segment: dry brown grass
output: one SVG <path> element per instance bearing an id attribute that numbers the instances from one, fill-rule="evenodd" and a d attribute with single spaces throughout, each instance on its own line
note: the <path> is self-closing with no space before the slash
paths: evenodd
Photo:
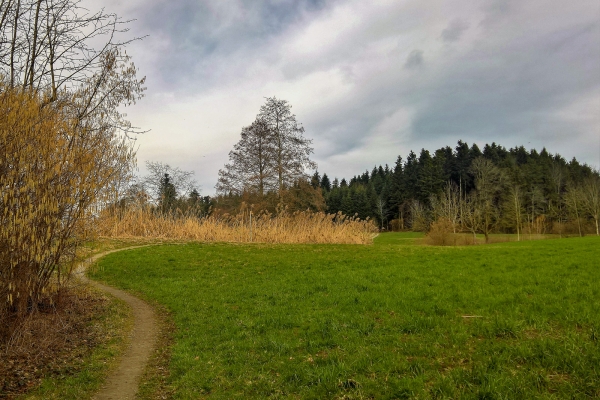
<path id="1" fill-rule="evenodd" d="M 105 211 L 99 218 L 97 226 L 100 236 L 116 238 L 132 238 L 186 240 L 205 242 L 248 242 L 271 243 L 327 243 L 370 244 L 377 230 L 372 222 L 347 217 L 340 214 L 330 214 L 310 212 L 300 212 L 288 213 L 284 211 L 275 215 L 264 213 L 253 215 L 247 211 L 234 215 L 200 218 L 183 215 L 166 215 L 157 213 L 148 208 L 139 208 L 116 212 Z"/>

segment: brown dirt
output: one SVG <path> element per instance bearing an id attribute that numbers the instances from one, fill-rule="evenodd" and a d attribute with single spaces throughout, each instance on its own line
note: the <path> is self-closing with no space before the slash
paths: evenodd
<path id="1" fill-rule="evenodd" d="M 154 311 L 147 303 L 132 295 L 123 291 L 88 279 L 81 274 L 82 278 L 94 286 L 126 302 L 132 309 L 134 320 L 134 325 L 130 337 L 130 344 L 125 351 L 117 368 L 107 379 L 100 390 L 93 398 L 97 400 L 122 399 L 134 399 L 137 392 L 142 374 L 155 347 L 159 333 L 156 315 Z M 91 264 L 107 254 L 145 246 L 136 246 L 104 252 L 95 256 L 90 260 Z M 79 272 L 84 269 L 80 267 Z"/>

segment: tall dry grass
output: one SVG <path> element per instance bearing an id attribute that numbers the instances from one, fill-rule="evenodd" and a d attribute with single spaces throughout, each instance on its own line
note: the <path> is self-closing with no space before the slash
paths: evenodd
<path id="1" fill-rule="evenodd" d="M 327 214 L 320 212 L 299 212 L 289 213 L 282 211 L 275 215 L 267 213 L 255 215 L 248 211 L 242 212 L 236 215 L 211 216 L 201 218 L 179 214 L 167 215 L 158 213 L 149 208 L 138 208 L 118 211 L 105 210 L 97 220 L 98 233 L 102 236 L 116 238 L 137 238 L 198 241 L 203 242 L 224 242 L 295 243 L 325 243 L 370 244 L 377 230 L 373 222 L 347 217 L 341 214 Z"/>

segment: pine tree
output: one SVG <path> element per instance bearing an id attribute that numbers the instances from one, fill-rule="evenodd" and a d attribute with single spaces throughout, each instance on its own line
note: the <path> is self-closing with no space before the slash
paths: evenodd
<path id="1" fill-rule="evenodd" d="M 172 208 L 176 200 L 177 194 L 176 189 L 174 185 L 171 181 L 171 179 L 168 173 L 166 172 L 161 180 L 160 189 L 160 198 L 159 207 L 163 213 L 169 212 Z"/>
<path id="2" fill-rule="evenodd" d="M 325 192 L 329 192 L 331 189 L 331 184 L 327 174 L 323 174 L 320 184 L 321 189 L 325 191 Z"/>

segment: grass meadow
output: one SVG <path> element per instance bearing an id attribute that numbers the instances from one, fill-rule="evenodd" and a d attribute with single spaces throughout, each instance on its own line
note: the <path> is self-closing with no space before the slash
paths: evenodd
<path id="1" fill-rule="evenodd" d="M 163 304 L 170 312 L 175 325 L 168 389 L 178 399 L 206 398 L 397 399 L 457 398 L 472 399 L 551 399 L 600 397 L 600 239 L 592 237 L 504 243 L 463 247 L 437 247 L 416 245 L 418 235 L 388 233 L 376 237 L 374 245 L 197 244 L 161 245 L 111 254 L 102 259 L 91 274 L 95 278 L 137 293 L 151 301 Z"/>

